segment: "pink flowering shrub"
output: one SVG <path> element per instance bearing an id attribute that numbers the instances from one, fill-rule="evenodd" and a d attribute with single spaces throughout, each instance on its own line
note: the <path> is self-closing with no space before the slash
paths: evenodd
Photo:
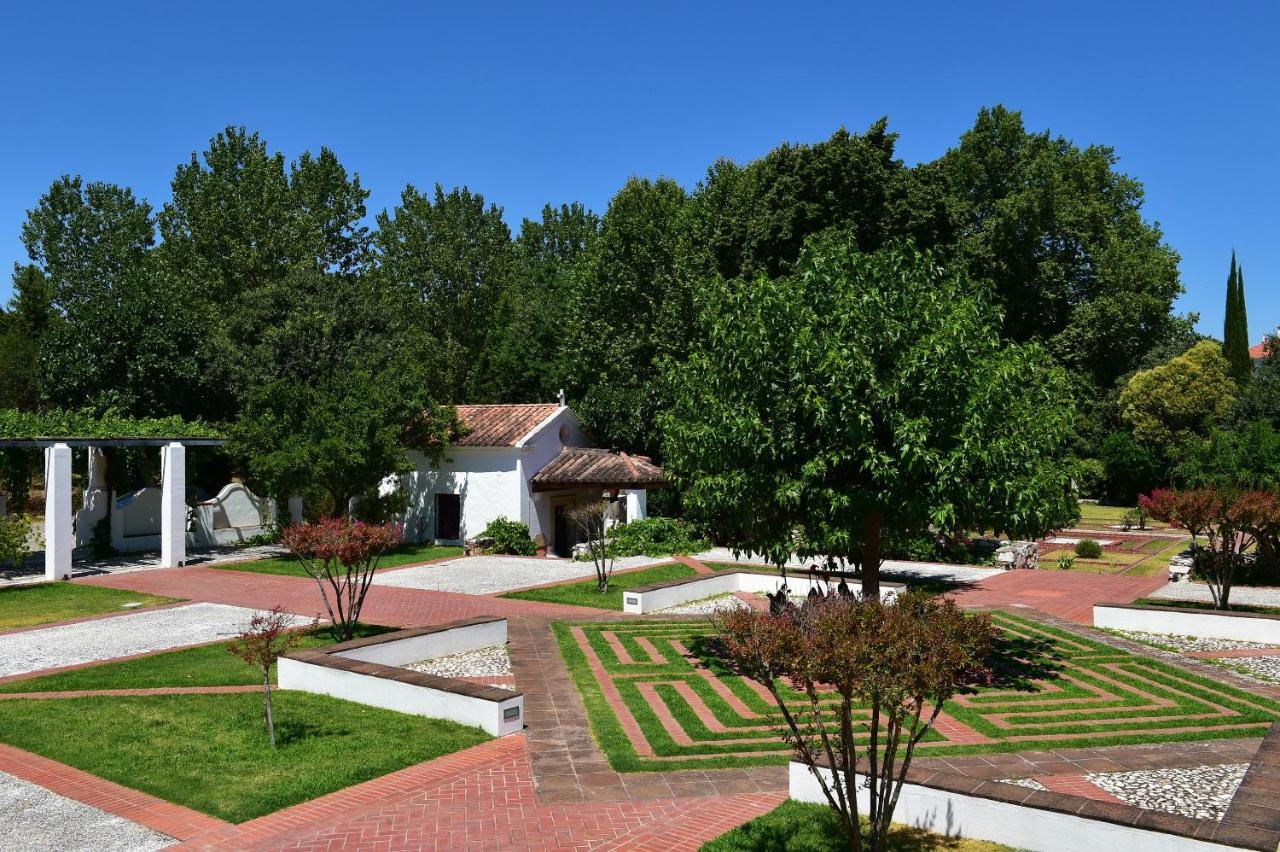
<path id="1" fill-rule="evenodd" d="M 283 533 L 282 541 L 320 588 L 335 633 L 341 641 L 352 639 L 364 600 L 381 556 L 403 542 L 403 533 L 399 527 L 391 524 L 371 525 L 342 516 L 289 526 Z"/>

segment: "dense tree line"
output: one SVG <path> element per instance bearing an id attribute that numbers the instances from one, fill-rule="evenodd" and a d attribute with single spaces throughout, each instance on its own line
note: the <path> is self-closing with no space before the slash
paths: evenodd
<path id="1" fill-rule="evenodd" d="M 599 214 L 576 203 L 552 203 L 513 233 L 497 204 L 469 187 L 404 188 L 397 205 L 370 217 L 362 182 L 326 147 L 291 160 L 245 128 L 228 128 L 174 171 L 171 197 L 158 211 L 126 187 L 62 176 L 34 204 L 21 231 L 29 262 L 15 267 L 14 301 L 0 319 L 0 394 L 7 406 L 81 408 L 149 416 L 173 414 L 234 425 L 242 469 L 273 493 L 301 487 L 321 469 L 334 500 L 359 491 L 397 442 L 434 446 L 450 427 L 450 403 L 550 400 L 561 386 L 601 442 L 656 455 L 663 451 L 658 416 L 673 404 L 661 364 L 687 357 L 703 328 L 698 322 L 730 283 L 789 277 L 808 243 L 837 234 L 863 253 L 909 242 L 991 293 L 1002 319 L 996 332 L 1013 343 L 1036 342 L 1069 377 L 1076 408 L 1074 452 L 1080 465 L 1101 478 L 1133 475 L 1104 456 L 1153 454 L 1124 419 L 1121 393 L 1134 373 L 1180 355 L 1196 340 L 1190 318 L 1171 314 L 1180 291 L 1176 255 L 1156 225 L 1142 217 L 1142 184 L 1118 170 L 1113 150 L 1026 130 L 1019 112 L 985 108 L 955 146 L 935 161 L 909 166 L 897 157 L 887 120 L 812 144 L 783 144 L 749 164 L 718 160 L 694 188 L 663 179 L 631 178 Z M 337 438 L 364 446 L 359 459 L 330 446 Z M 432 415 L 404 433 L 413 411 Z"/>

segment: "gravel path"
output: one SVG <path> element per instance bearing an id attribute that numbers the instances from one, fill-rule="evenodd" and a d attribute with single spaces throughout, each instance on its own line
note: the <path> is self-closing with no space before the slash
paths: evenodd
<path id="1" fill-rule="evenodd" d="M 1225 658 L 1220 661 L 1221 665 L 1255 681 L 1266 684 L 1274 684 L 1280 681 L 1280 657 L 1272 656 Z"/>
<path id="2" fill-rule="evenodd" d="M 1049 790 L 1042 783 L 1032 778 L 1024 778 L 1018 779 L 1009 778 L 1005 779 L 997 779 L 1001 782 L 1032 789 L 1043 791 Z"/>
<path id="3" fill-rule="evenodd" d="M 210 603 L 197 603 L 166 609 L 139 612 L 54 627 L 42 628 L 0 636 L 0 676 L 28 673 L 50 668 L 86 663 L 226 639 L 242 631 L 255 613 L 253 609 Z M 310 620 L 295 615 L 294 624 L 302 625 Z"/>
<path id="4" fill-rule="evenodd" d="M 1113 630 L 1107 631 L 1131 640 L 1179 652 L 1196 651 L 1229 651 L 1245 649 L 1277 647 L 1272 644 L 1250 642 L 1246 641 L 1133 631 Z"/>
<path id="5" fill-rule="evenodd" d="M 429 565 L 378 572 L 373 581 L 374 585 L 482 595 L 508 591 L 549 583 L 594 576 L 595 570 L 592 563 L 563 559 L 547 559 L 498 556 L 472 556 Z M 643 556 L 617 559 L 614 571 L 672 561 L 666 558 L 658 559 Z"/>
<path id="6" fill-rule="evenodd" d="M 6 773 L 0 773 L 0 850 L 16 852 L 31 850 L 57 850 L 63 852 L 143 852 L 165 848 L 173 843 L 173 839 L 137 824 L 60 795 Z"/>
<path id="7" fill-rule="evenodd" d="M 975 582 L 988 577 L 1004 573 L 1004 569 L 938 563 L 886 560 L 881 569 L 882 578 L 888 580 L 933 579 L 965 583 Z M 696 558 L 704 562 L 739 563 L 745 565 L 763 566 L 768 564 L 761 556 L 736 558 L 730 548 L 714 548 L 706 552 L 697 554 Z M 788 562 L 788 567 L 803 567 L 801 561 L 794 558 Z"/>
<path id="8" fill-rule="evenodd" d="M 673 615 L 712 614 L 718 612 L 744 608 L 748 608 L 748 604 L 731 594 L 726 593 L 654 611 L 655 613 Z"/>
<path id="9" fill-rule="evenodd" d="M 1245 774 L 1249 764 L 1226 764 L 1224 765 L 1174 769 L 1144 770 L 1115 773 L 1097 773 L 1084 776 L 1091 782 L 1129 804 L 1152 810 L 1158 810 L 1195 818 L 1217 820 L 1221 819 Z"/>
<path id="10" fill-rule="evenodd" d="M 472 677 L 512 675 L 512 670 L 508 648 L 504 645 L 497 645 L 420 661 L 406 664 L 402 668 L 446 677 Z"/>
<path id="11" fill-rule="evenodd" d="M 1211 605 L 1212 598 L 1207 584 L 1191 581 L 1183 581 L 1175 583 L 1170 583 L 1148 596 L 1154 598 L 1200 602 Z M 1267 606 L 1280 606 L 1280 587 L 1253 587 L 1236 585 L 1232 588 L 1229 599 L 1231 603 L 1236 604 Z"/>

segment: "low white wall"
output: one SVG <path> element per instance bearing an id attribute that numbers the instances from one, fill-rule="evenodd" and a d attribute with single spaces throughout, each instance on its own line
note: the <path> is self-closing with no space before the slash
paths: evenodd
<path id="1" fill-rule="evenodd" d="M 1280 640 L 1280 619 L 1243 617 L 1225 614 L 1219 615 L 1172 609 L 1143 609 L 1101 605 L 1093 606 L 1094 626 L 1102 628 L 1277 644 Z"/>
<path id="2" fill-rule="evenodd" d="M 647 591 L 624 590 L 624 612 L 641 614 L 711 597 L 717 595 L 737 592 L 760 593 L 776 593 L 783 580 L 777 575 L 729 570 L 699 577 L 688 582 Z M 789 575 L 786 581 L 793 595 L 807 595 L 814 586 L 824 592 L 824 584 L 821 579 Z M 896 596 L 899 586 L 890 584 L 881 584 L 881 600 L 890 601 Z M 830 585 L 838 585 L 838 580 Z"/>
<path id="3" fill-rule="evenodd" d="M 340 657 L 398 667 L 406 664 L 497 645 L 505 645 L 507 640 L 507 621 L 500 619 L 383 643 L 373 644 L 364 647 L 335 653 Z"/>
<path id="4" fill-rule="evenodd" d="M 1078 852 L 1082 850 L 1124 850 L 1128 852 L 1220 852 L 1228 846 L 1071 815 L 910 784 L 905 784 L 894 813 L 894 821 L 940 834 L 990 841 L 1036 852 Z M 827 804 L 818 781 L 804 764 L 791 762 L 789 777 L 789 796 L 799 801 Z M 860 808 L 869 807 L 869 791 L 859 784 L 858 795 Z M 830 779 L 830 770 L 821 770 Z"/>
<path id="5" fill-rule="evenodd" d="M 494 736 L 503 736 L 523 729 L 523 695 L 514 693 L 510 699 L 498 702 L 375 676 L 342 670 L 286 658 L 278 660 L 278 679 L 280 688 L 316 693 L 414 715 L 444 719 L 480 728 Z"/>

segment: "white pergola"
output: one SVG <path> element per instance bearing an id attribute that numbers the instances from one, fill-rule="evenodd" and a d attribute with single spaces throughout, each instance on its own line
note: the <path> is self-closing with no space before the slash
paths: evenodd
<path id="1" fill-rule="evenodd" d="M 24 440 L 0 439 L 0 448 L 40 448 L 44 450 L 45 510 L 45 577 L 50 580 L 68 579 L 71 575 L 72 554 L 75 543 L 71 495 L 72 489 L 72 448 L 89 448 L 91 469 L 98 455 L 92 451 L 115 447 L 158 447 L 161 452 L 161 566 L 178 567 L 186 562 L 186 448 L 190 446 L 222 446 L 226 441 L 214 438 L 158 437 L 85 438 L 81 437 L 42 437 Z"/>

